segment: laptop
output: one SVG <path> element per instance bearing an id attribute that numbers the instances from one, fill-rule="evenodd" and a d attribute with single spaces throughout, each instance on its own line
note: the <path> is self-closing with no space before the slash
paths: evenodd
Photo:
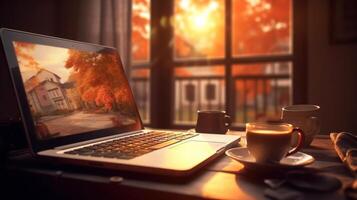
<path id="1" fill-rule="evenodd" d="M 127 171 L 176 176 L 187 176 L 223 153 L 240 139 L 238 136 L 230 135 L 207 134 L 183 131 L 173 131 L 149 130 L 144 128 L 131 90 L 123 68 L 119 54 L 115 48 L 13 30 L 1 28 L 0 33 L 3 48 L 2 53 L 5 59 L 1 58 L 8 67 L 12 82 L 14 87 L 25 132 L 33 156 L 76 165 L 82 165 Z"/>

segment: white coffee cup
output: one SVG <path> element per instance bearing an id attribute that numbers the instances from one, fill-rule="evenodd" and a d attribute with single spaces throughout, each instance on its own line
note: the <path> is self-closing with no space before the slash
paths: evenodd
<path id="1" fill-rule="evenodd" d="M 317 135 L 320 131 L 320 122 L 319 118 L 320 114 L 320 107 L 316 105 L 300 104 L 302 105 L 295 105 L 287 106 L 282 108 L 282 112 L 281 119 L 286 123 L 292 124 L 293 126 L 301 128 L 304 131 L 305 135 L 304 146 L 309 146 L 311 143 L 315 135 Z M 292 143 L 296 143 L 297 139 L 298 138 L 294 137 Z"/>

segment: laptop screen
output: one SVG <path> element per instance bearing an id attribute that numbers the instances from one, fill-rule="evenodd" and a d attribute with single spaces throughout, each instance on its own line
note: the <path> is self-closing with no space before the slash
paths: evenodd
<path id="1" fill-rule="evenodd" d="M 107 49 L 97 52 L 84 51 L 76 49 L 72 49 L 18 41 L 13 41 L 15 51 L 26 93 L 28 104 L 30 108 L 38 139 L 49 139 L 56 138 L 110 128 L 125 129 L 125 127 L 141 124 L 135 103 L 118 55 L 114 49 Z"/>

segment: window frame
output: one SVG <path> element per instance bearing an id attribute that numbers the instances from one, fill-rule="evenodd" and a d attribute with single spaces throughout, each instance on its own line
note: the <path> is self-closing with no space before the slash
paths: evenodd
<path id="1" fill-rule="evenodd" d="M 270 62 L 291 62 L 293 71 L 290 77 L 292 81 L 292 100 L 293 104 L 307 103 L 307 73 L 306 50 L 307 18 L 306 14 L 307 0 L 291 0 L 292 12 L 291 16 L 292 24 L 291 28 L 292 46 L 291 51 L 287 53 L 267 55 L 256 55 L 240 57 L 236 57 L 232 55 L 232 40 L 233 30 L 232 23 L 233 13 L 232 0 L 225 0 L 225 53 L 223 58 L 215 58 L 209 59 L 205 58 L 185 59 L 174 59 L 174 46 L 169 44 L 174 36 L 174 27 L 169 22 L 171 20 L 163 20 L 168 22 L 163 24 L 161 19 L 171 19 L 174 14 L 174 0 L 161 1 L 159 0 L 151 0 L 151 19 L 150 23 L 151 29 L 156 31 L 151 33 L 150 44 L 150 58 L 148 63 L 136 63 L 131 65 L 131 70 L 140 69 L 150 69 L 150 75 L 150 123 L 145 125 L 155 128 L 174 128 L 181 129 L 192 128 L 192 125 L 183 125 L 174 123 L 174 107 L 175 99 L 174 68 L 193 66 L 198 67 L 206 67 L 212 65 L 222 65 L 225 69 L 225 108 L 228 114 L 233 115 L 235 108 L 231 105 L 234 105 L 233 89 L 232 66 L 238 64 L 248 64 Z M 239 130 L 245 129 L 243 127 L 233 127 Z M 299 85 L 298 88 L 293 86 Z"/>

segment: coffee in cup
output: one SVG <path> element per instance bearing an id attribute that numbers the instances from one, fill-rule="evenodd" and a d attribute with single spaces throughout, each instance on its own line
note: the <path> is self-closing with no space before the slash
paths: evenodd
<path id="1" fill-rule="evenodd" d="M 230 116 L 225 113 L 227 112 L 223 111 L 198 111 L 197 121 L 195 130 L 196 132 L 205 133 L 213 133 L 224 134 L 227 132 L 230 125 Z"/>
<path id="2" fill-rule="evenodd" d="M 248 150 L 253 156 L 257 162 L 279 162 L 283 157 L 288 156 L 298 151 L 302 146 L 303 142 L 304 134 L 302 130 L 298 128 L 294 128 L 293 125 L 285 123 L 273 123 L 275 124 L 261 122 L 263 123 L 256 122 L 258 123 L 246 123 L 246 132 L 247 146 Z M 295 147 L 291 148 L 291 138 L 294 132 L 298 133 L 299 138 L 298 143 Z"/>

